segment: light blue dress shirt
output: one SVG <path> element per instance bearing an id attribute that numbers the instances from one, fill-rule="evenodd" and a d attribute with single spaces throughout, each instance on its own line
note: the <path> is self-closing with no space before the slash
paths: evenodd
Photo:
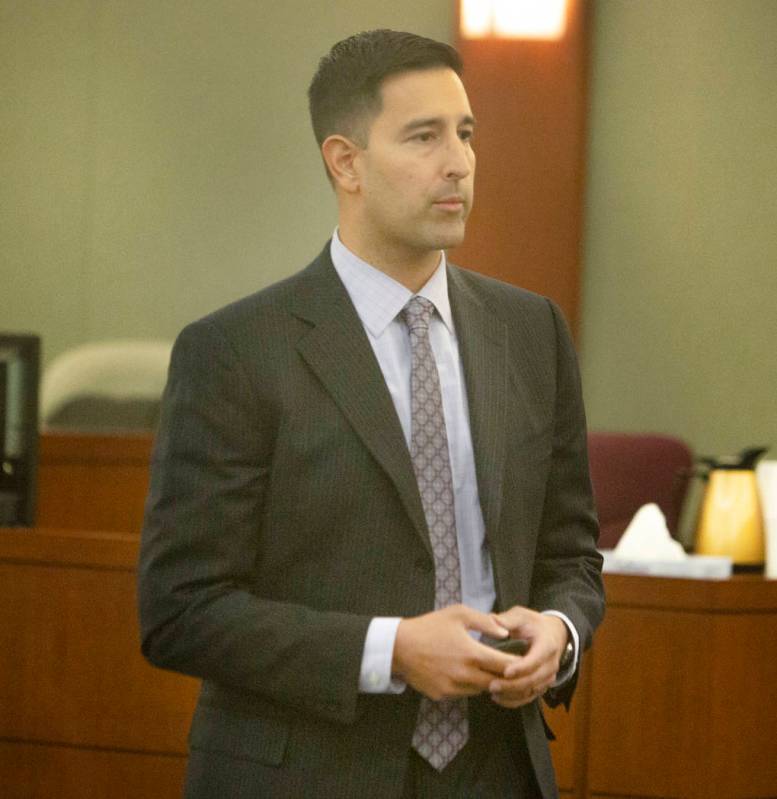
<path id="1" fill-rule="evenodd" d="M 441 252 L 439 266 L 418 294 L 432 302 L 437 312 L 430 322 L 430 342 L 438 369 L 448 441 L 454 493 L 455 516 L 460 562 L 462 603 L 485 614 L 492 610 L 496 597 L 493 570 L 478 493 L 465 382 L 448 294 L 445 253 Z M 400 312 L 414 295 L 411 291 L 381 271 L 368 264 L 346 248 L 335 230 L 331 244 L 331 255 L 334 266 L 349 295 L 372 346 L 397 412 L 408 446 L 411 434 L 411 408 L 410 385 L 411 352 L 409 334 Z M 360 675 L 359 691 L 370 693 L 397 693 L 404 690 L 405 684 L 391 677 L 392 650 L 400 618 L 376 617 L 370 623 L 366 637 Z M 567 617 L 554 611 L 546 611 L 562 618 L 573 635 L 576 655 L 578 646 L 577 633 Z"/>

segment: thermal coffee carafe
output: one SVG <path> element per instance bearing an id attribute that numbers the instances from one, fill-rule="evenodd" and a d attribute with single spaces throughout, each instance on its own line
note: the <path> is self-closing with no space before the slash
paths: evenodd
<path id="1" fill-rule="evenodd" d="M 755 570 L 763 567 L 765 556 L 765 544 L 763 522 L 755 471 L 756 462 L 769 448 L 760 447 L 743 450 L 739 455 L 701 458 L 700 463 L 707 468 L 705 477 L 706 485 L 695 540 L 695 553 L 706 555 L 721 555 L 731 557 L 733 564 L 741 570 Z"/>

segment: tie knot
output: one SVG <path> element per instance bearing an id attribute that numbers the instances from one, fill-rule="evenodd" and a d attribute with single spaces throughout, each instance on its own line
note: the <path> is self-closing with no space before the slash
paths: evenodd
<path id="1" fill-rule="evenodd" d="M 429 323 L 435 309 L 434 304 L 429 300 L 423 297 L 415 296 L 409 300 L 402 312 L 408 328 L 411 332 L 418 331 L 424 331 L 428 329 Z"/>

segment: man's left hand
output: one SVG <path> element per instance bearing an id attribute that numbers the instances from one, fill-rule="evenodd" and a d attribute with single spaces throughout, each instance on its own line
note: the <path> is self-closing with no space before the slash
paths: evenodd
<path id="1" fill-rule="evenodd" d="M 504 707 L 516 708 L 529 703 L 544 694 L 556 680 L 560 659 L 567 642 L 568 631 L 563 621 L 556 616 L 542 614 L 524 607 L 516 606 L 507 611 L 494 615 L 499 624 L 510 630 L 511 637 L 525 639 L 531 644 L 527 653 L 505 668 L 503 676 L 492 681 L 489 688 L 493 701 Z"/>

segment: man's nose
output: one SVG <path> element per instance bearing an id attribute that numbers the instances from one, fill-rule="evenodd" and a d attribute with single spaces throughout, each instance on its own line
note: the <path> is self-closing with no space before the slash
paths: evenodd
<path id="1" fill-rule="evenodd" d="M 469 143 L 461 139 L 457 133 L 449 138 L 445 151 L 445 178 L 451 180 L 460 180 L 468 176 L 472 170 L 472 163 L 473 157 Z"/>

